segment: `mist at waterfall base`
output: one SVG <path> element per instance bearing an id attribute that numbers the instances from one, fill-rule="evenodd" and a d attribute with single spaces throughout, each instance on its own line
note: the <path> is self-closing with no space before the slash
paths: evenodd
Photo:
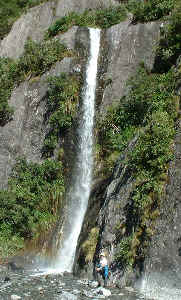
<path id="1" fill-rule="evenodd" d="M 144 299 L 159 300 L 181 300 L 181 275 L 180 273 L 175 271 L 176 272 L 169 270 L 171 271 L 158 272 L 154 272 L 152 271 L 145 273 L 141 279 L 137 281 L 135 285 L 135 289 L 137 290 L 143 295 Z"/>
<path id="2" fill-rule="evenodd" d="M 65 221 L 63 227 L 63 232 L 59 252 L 54 263 L 53 268 L 49 268 L 45 271 L 48 273 L 60 273 L 65 271 L 70 272 L 72 271 L 78 238 L 80 233 L 85 213 L 87 208 L 91 185 L 92 177 L 93 157 L 92 153 L 93 143 L 93 132 L 94 110 L 94 105 L 96 85 L 97 68 L 100 40 L 100 29 L 93 28 L 89 28 L 90 42 L 90 52 L 86 70 L 86 77 L 82 92 L 82 101 L 80 125 L 78 129 L 78 147 L 75 167 L 73 171 L 74 176 L 72 185 L 68 194 L 68 202 Z"/>

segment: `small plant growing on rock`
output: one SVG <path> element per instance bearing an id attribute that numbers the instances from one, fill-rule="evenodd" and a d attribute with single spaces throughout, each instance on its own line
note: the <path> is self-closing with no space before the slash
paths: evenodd
<path id="1" fill-rule="evenodd" d="M 119 23 L 125 19 L 126 19 L 126 11 L 124 5 L 102 9 L 92 10 L 85 10 L 82 14 L 78 14 L 74 12 L 72 12 L 65 16 L 57 20 L 53 25 L 49 27 L 47 34 L 49 37 L 54 36 L 61 32 L 65 32 L 66 31 L 73 26 L 81 26 L 92 27 L 107 28 L 114 25 Z"/>
<path id="2" fill-rule="evenodd" d="M 43 151 L 47 156 L 52 155 L 53 151 L 57 145 L 59 137 L 63 135 L 72 125 L 74 118 L 75 118 L 78 106 L 80 93 L 81 80 L 79 76 L 71 75 L 67 75 L 64 73 L 60 74 L 62 75 L 49 78 L 48 81 L 49 87 L 47 95 L 48 100 L 47 103 L 47 111 L 49 127 L 50 127 L 49 132 L 46 137 L 44 143 L 44 147 Z"/>
<path id="3" fill-rule="evenodd" d="M 92 262 L 95 252 L 98 239 L 99 233 L 99 228 L 95 227 L 93 228 L 92 228 L 89 234 L 87 239 L 82 245 L 82 249 L 85 256 L 85 261 L 88 262 Z"/>

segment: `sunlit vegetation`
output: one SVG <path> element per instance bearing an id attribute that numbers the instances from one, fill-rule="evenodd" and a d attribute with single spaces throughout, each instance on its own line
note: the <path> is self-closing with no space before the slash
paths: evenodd
<path id="1" fill-rule="evenodd" d="M 9 33 L 13 24 L 16 20 L 17 18 L 21 16 L 22 13 L 26 12 L 27 9 L 47 1 L 48 0 L 9 0 L 3 1 L 5 0 L 0 0 L 0 25 L 1 23 L 0 30 L 0 39 L 2 39 L 5 35 Z"/>
<path id="2" fill-rule="evenodd" d="M 24 246 L 24 241 L 38 238 L 42 231 L 47 232 L 55 222 L 57 217 L 57 212 L 63 198 L 64 190 L 64 179 L 62 173 L 62 164 L 58 161 L 47 159 L 41 164 L 28 162 L 24 159 L 19 159 L 13 169 L 12 174 L 9 180 L 8 189 L 4 191 L 0 190 L 0 237 L 1 243 L 0 252 L 0 256 L 3 257 L 13 254 Z"/>
<path id="3" fill-rule="evenodd" d="M 129 265 L 133 265 L 138 260 L 144 257 L 146 244 L 153 232 L 155 218 L 159 215 L 154 213 L 160 205 L 160 198 L 163 193 L 164 182 L 163 178 L 166 176 L 169 162 L 173 157 L 173 152 L 172 145 L 175 132 L 174 123 L 177 117 L 178 103 L 178 97 L 176 97 L 174 92 L 176 85 L 177 75 L 172 69 L 167 73 L 159 74 L 148 72 L 142 65 L 137 74 L 128 83 L 130 87 L 130 91 L 128 95 L 120 100 L 119 104 L 110 108 L 105 119 L 98 125 L 99 131 L 98 139 L 100 147 L 99 152 L 100 158 L 106 162 L 110 155 L 116 151 L 122 153 L 132 138 L 136 135 L 139 137 L 135 146 L 128 155 L 126 163 L 135 179 L 135 186 L 131 198 L 131 214 L 133 215 L 128 217 L 134 219 L 133 229 L 125 230 L 125 236 L 120 242 L 120 251 L 117 255 L 118 260 Z M 127 225 L 125 222 L 125 229 Z"/>
<path id="4" fill-rule="evenodd" d="M 95 228 L 92 228 L 88 235 L 88 237 L 84 243 L 82 245 L 82 250 L 85 256 L 85 261 L 88 262 L 92 262 L 95 252 L 99 235 L 99 228 L 97 227 L 93 227 Z"/>
<path id="5" fill-rule="evenodd" d="M 146 0 L 142 1 L 132 0 L 128 0 L 126 6 L 129 11 L 133 14 L 133 22 L 148 22 L 161 19 L 166 16 L 168 16 L 173 9 L 174 7 L 175 0 L 165 0 L 161 1 L 157 0 Z"/>
<path id="6" fill-rule="evenodd" d="M 1 126 L 11 119 L 13 112 L 12 108 L 10 108 L 8 104 L 8 100 L 14 87 L 22 81 L 28 77 L 32 77 L 36 76 L 41 75 L 49 69 L 56 61 L 60 61 L 62 59 L 66 56 L 70 56 L 71 54 L 64 45 L 60 44 L 58 40 L 54 39 L 50 41 L 42 41 L 41 43 L 37 43 L 29 39 L 26 44 L 24 54 L 16 61 L 9 58 L 0 58 L 0 124 Z"/>
<path id="7" fill-rule="evenodd" d="M 47 113 L 49 117 L 48 124 L 49 122 L 49 131 L 45 139 L 43 152 L 45 156 L 51 156 L 57 144 L 60 137 L 63 136 L 72 125 L 76 115 L 79 102 L 81 82 L 80 76 L 76 75 L 68 75 L 63 72 L 60 76 L 50 77 L 48 81 L 49 86 L 47 94 Z"/>
<path id="8" fill-rule="evenodd" d="M 126 10 L 124 6 L 120 5 L 121 6 L 112 7 L 105 9 L 90 10 L 85 10 L 84 13 L 80 14 L 73 12 L 57 20 L 53 25 L 49 27 L 48 32 L 48 36 L 54 36 L 60 32 L 64 32 L 66 31 L 73 26 L 81 26 L 92 27 L 107 28 L 116 24 L 117 24 L 126 19 Z"/>

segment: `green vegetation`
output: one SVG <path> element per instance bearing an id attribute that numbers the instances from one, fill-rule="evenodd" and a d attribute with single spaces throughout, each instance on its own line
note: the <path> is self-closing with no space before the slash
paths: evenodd
<path id="1" fill-rule="evenodd" d="M 126 11 L 124 5 L 119 5 L 121 6 L 106 8 L 108 9 L 90 10 L 85 10 L 83 14 L 78 14 L 74 12 L 72 12 L 66 16 L 59 19 L 53 25 L 49 27 L 48 32 L 48 36 L 54 36 L 60 32 L 64 32 L 66 31 L 73 26 L 89 26 L 94 27 L 107 28 L 111 26 L 119 23 L 125 19 L 126 17 Z"/>
<path id="2" fill-rule="evenodd" d="M 48 159 L 41 164 L 35 163 L 29 163 L 24 159 L 19 159 L 13 170 L 12 175 L 9 181 L 8 190 L 4 191 L 0 191 L 0 239 L 1 243 L 0 252 L 0 256 L 4 257 L 12 254 L 23 247 L 25 239 L 36 239 L 40 235 L 42 231 L 48 231 L 56 220 L 58 209 L 61 203 L 64 190 L 64 181 L 62 173 L 62 166 L 60 162 Z"/>
<path id="3" fill-rule="evenodd" d="M 19 74 L 23 73 L 24 77 L 29 76 L 34 76 L 41 75 L 45 72 L 50 69 L 50 68 L 55 62 L 60 61 L 66 56 L 70 56 L 71 52 L 67 50 L 67 48 L 56 39 L 51 39 L 53 40 L 43 41 L 41 43 L 37 43 L 31 40 L 28 40 L 25 46 L 25 51 L 23 56 L 19 59 L 17 63 L 18 63 Z"/>
<path id="4" fill-rule="evenodd" d="M 133 21 L 136 22 L 148 22 L 160 19 L 168 15 L 172 10 L 174 6 L 175 0 L 162 0 L 164 1 L 154 0 L 141 1 L 133 0 L 129 0 L 126 6 L 129 11 L 133 14 Z"/>
<path id="5" fill-rule="evenodd" d="M 42 41 L 42 43 L 38 43 L 28 40 L 25 46 L 25 51 L 23 55 L 16 61 L 8 58 L 0 58 L 0 126 L 2 126 L 11 119 L 13 113 L 13 109 L 8 106 L 8 100 L 15 85 L 26 79 L 27 77 L 31 77 L 41 75 L 49 69 L 56 61 L 60 61 L 62 59 L 66 56 L 70 56 L 71 52 L 67 50 L 65 46 L 59 43 L 59 41 L 55 39 L 50 40 L 52 41 Z"/>
<path id="6" fill-rule="evenodd" d="M 76 115 L 80 93 L 81 79 L 79 76 L 73 75 L 67 75 L 63 73 L 59 76 L 48 78 L 49 87 L 47 95 L 48 96 L 47 109 L 47 113 L 49 116 L 49 126 L 50 130 L 46 137 L 44 145 L 44 149 L 43 151 L 45 156 L 51 156 L 58 142 L 58 138 L 64 134 L 72 125 L 72 123 Z"/>
<path id="7" fill-rule="evenodd" d="M 160 44 L 157 50 L 157 58 L 155 64 L 155 71 L 158 72 L 167 72 L 176 62 L 180 54 L 181 44 L 181 34 L 180 30 L 181 26 L 181 2 L 177 0 L 175 0 L 175 4 L 174 9 L 172 13 L 168 19 L 168 24 L 163 26 L 161 32 L 161 37 Z"/>
<path id="8" fill-rule="evenodd" d="M 0 0 L 0 25 L 1 23 L 0 30 L 0 39 L 1 39 L 7 34 L 8 34 L 13 24 L 20 15 L 25 12 L 28 8 L 35 6 L 43 2 L 48 1 L 46 0 L 9 0 L 3 1 L 5 0 Z"/>
<path id="9" fill-rule="evenodd" d="M 128 96 L 121 99 L 119 104 L 113 106 L 108 110 L 106 118 L 97 125 L 99 132 L 98 142 L 101 146 L 101 151 L 99 148 L 100 157 L 104 158 L 105 162 L 113 152 L 122 152 L 126 147 L 128 143 L 138 130 L 149 125 L 152 122 L 149 116 L 158 111 L 162 111 L 170 115 L 171 120 L 175 118 L 177 114 L 176 110 L 177 98 L 173 97 L 173 93 L 176 79 L 172 70 L 167 73 L 161 74 L 152 74 L 143 68 L 145 67 L 140 67 L 136 76 L 130 79 L 128 83 L 131 89 Z"/>
<path id="10" fill-rule="evenodd" d="M 126 15 L 126 10 L 130 12 L 134 15 L 134 22 L 147 22 L 159 19 L 169 14 L 173 8 L 175 1 L 173 0 L 164 0 L 161 2 L 158 0 L 138 1 L 136 0 L 129 0 L 127 1 L 122 1 L 122 4 L 120 6 L 101 9 L 93 10 L 87 10 L 82 14 L 80 15 L 73 12 L 57 21 L 54 25 L 49 28 L 48 32 L 49 36 L 55 35 L 59 32 L 64 32 L 74 25 L 81 26 L 91 26 L 103 28 L 107 28 L 111 26 L 119 23 L 125 19 Z M 1 25 L 0 32 L 0 38 L 2 39 L 10 30 L 14 22 L 23 13 L 29 8 L 35 6 L 39 4 L 48 1 L 46 0 L 8 0 L 6 1 L 0 0 L 0 21 Z"/>
<path id="11" fill-rule="evenodd" d="M 124 237 L 122 238 L 119 249 L 119 253 L 117 253 L 116 258 L 117 260 L 122 262 L 123 265 L 124 263 L 127 267 L 127 265 L 131 266 L 133 261 L 133 255 L 131 249 L 132 251 L 131 247 L 132 239 L 133 238 L 131 234 L 130 236 Z"/>
<path id="12" fill-rule="evenodd" d="M 9 97 L 11 96 L 11 92 L 13 88 L 15 82 L 17 71 L 17 64 L 13 61 L 11 59 L 5 58 L 0 58 L 0 106 L 0 124 L 1 126 L 11 119 L 13 113 L 13 109 L 9 107 L 8 102 Z"/>
<path id="13" fill-rule="evenodd" d="M 120 251 L 116 256 L 120 261 L 129 265 L 133 265 L 137 261 L 143 258 L 148 240 L 153 233 L 155 219 L 158 215 L 157 210 L 160 204 L 160 197 L 163 192 L 163 188 L 168 167 L 168 163 L 173 157 L 172 145 L 175 131 L 173 122 L 177 119 L 178 99 L 174 94 L 177 78 L 177 74 L 172 68 L 169 72 L 161 74 L 149 73 L 142 65 L 137 74 L 128 83 L 130 90 L 129 94 L 125 97 L 121 99 L 119 104 L 109 110 L 106 117 L 99 125 L 99 132 L 98 141 L 101 147 L 100 156 L 106 162 L 112 152 L 122 153 L 132 138 L 137 134 L 138 138 L 136 145 L 128 155 L 126 163 L 131 171 L 135 180 L 135 186 L 131 198 L 131 215 L 128 216 L 129 222 L 124 224 L 125 229 L 125 233 L 120 243 Z"/>
<path id="14" fill-rule="evenodd" d="M 95 252 L 98 240 L 99 234 L 99 228 L 95 227 L 93 228 L 92 228 L 89 234 L 87 239 L 82 245 L 82 249 L 85 256 L 85 261 L 88 262 L 92 262 Z"/>
<path id="15" fill-rule="evenodd" d="M 175 0 L 164 0 L 161 2 L 157 0 L 139 1 L 135 0 L 124 1 L 120 6 L 112 6 L 108 8 L 93 10 L 85 10 L 82 14 L 78 14 L 73 12 L 57 20 L 53 25 L 49 27 L 47 35 L 49 37 L 57 35 L 60 32 L 65 32 L 73 26 L 84 26 L 104 28 L 108 28 L 125 20 L 128 12 L 131 12 L 133 15 L 133 22 L 149 22 L 155 20 L 161 19 L 166 16 L 168 16 L 174 7 Z"/>

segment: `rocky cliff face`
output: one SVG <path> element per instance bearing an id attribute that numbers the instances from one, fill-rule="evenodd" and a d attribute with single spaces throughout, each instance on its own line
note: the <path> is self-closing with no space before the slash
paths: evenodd
<path id="1" fill-rule="evenodd" d="M 127 20 L 117 25 L 113 26 L 107 30 L 103 34 L 103 45 L 101 50 L 102 52 L 101 54 L 103 58 L 102 64 L 100 64 L 101 68 L 105 71 L 100 75 L 103 76 L 103 81 L 109 80 L 110 84 L 105 87 L 103 93 L 101 101 L 100 99 L 101 104 L 99 109 L 102 115 L 105 111 L 107 106 L 114 102 L 119 100 L 126 92 L 126 82 L 131 75 L 135 72 L 139 64 L 144 62 L 148 69 L 152 68 L 154 61 L 154 53 L 153 49 L 154 45 L 158 42 L 159 38 L 159 29 L 160 23 L 154 23 L 131 25 L 131 15 Z"/>
<path id="2" fill-rule="evenodd" d="M 144 268 L 149 280 L 154 279 L 155 274 L 160 277 L 165 276 L 166 280 L 170 280 L 172 284 L 176 286 L 180 284 L 181 258 L 181 226 L 180 222 L 181 216 L 181 205 L 180 201 L 181 187 L 180 183 L 181 161 L 180 162 L 181 154 L 181 146 L 180 142 L 181 136 L 181 122 L 179 118 L 176 124 L 176 133 L 174 142 L 173 146 L 174 152 L 174 160 L 170 163 L 167 176 L 167 182 L 165 186 L 165 190 L 162 199 L 160 207 L 160 214 L 157 220 L 154 233 L 150 243 L 149 251 L 144 263 Z M 178 83 L 177 95 L 180 97 L 180 79 Z"/>
<path id="3" fill-rule="evenodd" d="M 74 69 L 73 65 L 77 63 L 79 59 L 73 60 L 70 58 L 65 58 L 62 63 L 58 63 L 48 72 L 40 78 L 31 79 L 23 83 L 13 91 L 9 104 L 15 109 L 13 120 L 3 127 L 0 128 L 0 132 L 1 148 L 0 152 L 1 158 L 0 162 L 1 166 L 0 175 L 0 188 L 6 187 L 9 174 L 17 156 L 25 155 L 28 160 L 37 161 L 41 161 L 41 150 L 43 145 L 43 141 L 46 133 L 46 127 L 44 123 L 45 103 L 41 100 L 45 98 L 47 90 L 47 85 L 44 80 L 51 75 L 55 76 L 63 72 L 69 73 Z M 46 31 L 51 24 L 57 19 L 73 11 L 81 12 L 91 7 L 89 1 L 63 1 L 53 2 L 51 1 L 29 10 L 27 14 L 18 19 L 15 23 L 10 33 L 1 41 L 0 48 L 0 53 L 1 57 L 8 57 L 13 59 L 17 59 L 23 54 L 25 43 L 29 37 L 34 41 L 39 42 L 43 39 Z M 70 49 L 74 49 L 76 44 L 83 36 L 77 27 L 73 27 L 67 32 L 58 36 L 60 42 L 65 44 Z M 113 1 L 104 1 L 104 3 L 99 1 L 94 1 L 93 7 L 103 7 L 118 3 Z M 87 44 L 89 43 L 87 37 Z"/>
<path id="4" fill-rule="evenodd" d="M 57 75 L 63 72 L 69 73 L 74 71 L 74 67 L 77 63 L 77 58 L 71 57 L 59 62 L 40 78 L 28 79 L 15 88 L 9 101 L 15 110 L 12 121 L 0 128 L 0 188 L 6 188 L 8 178 L 17 156 L 25 155 L 28 160 L 41 162 L 43 141 L 47 131 L 47 127 L 44 117 L 46 109 L 46 97 L 47 88 L 46 77 L 50 75 Z M 101 47 L 99 63 L 97 94 L 97 118 L 103 117 L 108 105 L 117 101 L 127 92 L 126 83 L 127 79 L 134 74 L 141 61 L 151 70 L 154 63 L 154 45 L 159 41 L 159 22 L 133 25 L 129 16 L 127 20 L 106 30 L 102 30 Z M 123 163 L 127 155 L 126 151 L 117 163 L 112 177 L 97 185 L 93 191 L 79 243 L 79 247 L 86 235 L 96 223 L 100 226 L 99 247 L 106 247 L 110 255 L 110 261 L 113 261 L 117 245 L 117 238 L 115 230 L 117 223 L 123 223 L 129 216 L 129 201 L 134 179 L 129 168 Z M 32 9 L 15 23 L 10 33 L 0 44 L 0 55 L 16 59 L 22 55 L 25 43 L 28 37 L 36 41 L 41 41 L 47 28 L 58 18 L 63 16 L 71 11 L 82 12 L 88 8 L 107 7 L 112 4 L 117 5 L 117 1 L 102 1 L 96 0 L 92 1 L 78 0 L 61 1 L 54 2 L 48 2 Z M 73 26 L 69 31 L 58 36 L 61 42 L 65 43 L 68 48 L 75 49 L 77 41 L 83 45 L 88 45 L 89 41 L 86 30 Z M 175 168 L 175 161 L 170 168 L 170 183 L 167 188 L 167 199 L 170 204 L 170 194 L 173 199 L 178 197 L 179 191 L 174 196 L 173 189 L 173 184 L 179 189 L 179 183 L 174 174 L 179 172 L 179 167 Z M 178 235 L 179 219 L 178 211 L 174 216 L 175 223 L 170 228 L 170 237 L 175 232 L 174 243 L 178 245 L 176 251 L 173 243 L 174 255 L 179 260 L 180 239 Z M 163 247 L 164 242 L 169 240 L 168 235 L 160 239 L 158 234 L 155 241 L 159 244 L 156 249 L 162 245 L 163 249 L 163 257 L 168 248 Z M 79 265 L 75 267 L 80 272 L 81 258 L 82 254 L 78 247 L 77 258 Z M 157 251 L 152 247 L 150 251 L 150 257 L 145 264 L 150 264 L 152 253 Z M 116 269 L 113 280 L 121 275 L 121 271 Z M 177 142 L 177 160 L 179 161 L 180 146 Z M 159 224 L 159 228 L 165 227 L 165 222 L 172 222 L 172 219 Z M 154 254 L 155 260 L 151 263 L 157 265 L 157 254 Z M 136 139 L 128 146 L 133 147 Z M 120 284 L 124 285 L 126 276 Z M 176 203 L 170 210 L 175 210 Z M 80 62 L 84 65 L 84 59 Z"/>
<path id="5" fill-rule="evenodd" d="M 154 56 L 153 47 L 159 39 L 159 23 L 140 24 L 132 25 L 129 19 L 115 26 L 113 26 L 102 34 L 102 44 L 100 62 L 99 76 L 100 88 L 103 84 L 109 78 L 111 83 L 103 89 L 102 94 L 98 90 L 98 99 L 99 107 L 97 113 L 100 117 L 105 114 L 107 107 L 111 104 L 119 100 L 127 91 L 126 82 L 128 78 L 134 74 L 140 62 L 144 62 L 149 69 L 153 68 L 154 60 Z M 116 228 L 119 223 L 120 228 L 125 221 L 129 222 L 130 213 L 130 209 L 129 205 L 131 193 L 134 185 L 134 179 L 129 168 L 124 164 L 127 154 L 127 150 L 122 157 L 120 157 L 112 177 L 108 179 L 96 184 L 93 190 L 87 214 L 80 239 L 77 256 L 79 267 L 75 264 L 75 270 L 78 274 L 85 275 L 85 269 L 91 277 L 93 265 L 88 265 L 84 268 L 85 263 L 81 247 L 87 237 L 87 232 L 90 232 L 91 228 L 98 225 L 100 229 L 99 241 L 97 246 L 96 253 L 101 248 L 105 248 L 108 250 L 110 262 L 114 262 L 114 257 L 117 251 L 117 243 L 121 236 L 121 233 L 117 236 Z M 116 269 L 113 265 L 114 274 L 111 280 L 114 282 L 119 282 L 120 286 L 124 285 L 128 283 L 133 274 L 126 274 L 122 277 L 121 265 Z M 136 138 L 131 143 L 128 150 L 135 144 Z M 130 219 L 130 223 L 135 221 Z M 124 236 L 124 227 L 122 229 Z M 98 258 L 95 256 L 95 260 Z"/>

